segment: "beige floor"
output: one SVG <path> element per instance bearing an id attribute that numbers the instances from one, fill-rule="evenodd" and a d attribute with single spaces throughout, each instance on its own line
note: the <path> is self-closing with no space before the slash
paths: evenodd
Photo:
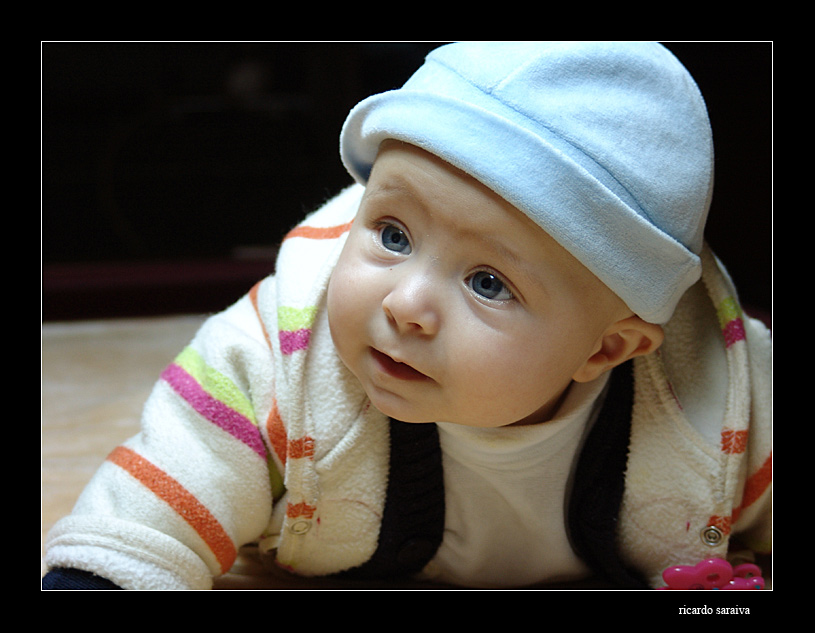
<path id="1" fill-rule="evenodd" d="M 159 373 L 189 341 L 201 322 L 201 316 L 152 319 L 100 321 L 63 324 L 43 324 L 42 336 L 42 539 L 55 521 L 70 511 L 79 493 L 111 449 L 136 431 L 141 408 Z"/>

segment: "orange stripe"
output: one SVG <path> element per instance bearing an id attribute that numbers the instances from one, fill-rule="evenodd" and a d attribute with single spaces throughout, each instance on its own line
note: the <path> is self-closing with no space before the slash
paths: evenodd
<path id="1" fill-rule="evenodd" d="M 721 445 L 722 451 L 729 454 L 738 454 L 742 453 L 746 450 L 748 437 L 748 431 L 744 430 L 735 431 L 735 430 L 725 428 L 722 430 Z"/>
<path id="2" fill-rule="evenodd" d="M 300 226 L 296 227 L 285 236 L 284 240 L 296 237 L 300 237 L 310 239 L 331 239 L 339 237 L 350 229 L 353 221 L 342 225 L 327 227 L 322 227 Z"/>
<path id="3" fill-rule="evenodd" d="M 708 520 L 707 525 L 712 526 L 719 528 L 724 535 L 730 534 L 731 529 L 732 521 L 731 517 L 724 517 L 716 515 L 712 515 Z"/>
<path id="4" fill-rule="evenodd" d="M 111 453 L 107 459 L 125 470 L 173 508 L 200 536 L 218 560 L 222 574 L 230 569 L 236 558 L 235 546 L 220 524 L 204 505 L 178 482 L 156 466 L 130 449 L 120 446 Z"/>
<path id="5" fill-rule="evenodd" d="M 742 510 L 753 504 L 768 488 L 772 480 L 772 455 L 770 454 L 760 468 L 752 475 L 748 477 L 746 482 L 741 505 L 733 511 L 733 520 L 736 521 Z"/>
<path id="6" fill-rule="evenodd" d="M 747 507 L 753 503 L 766 491 L 772 480 L 772 454 L 770 454 L 758 471 L 748 478 L 746 483 L 741 508 Z"/>
<path id="7" fill-rule="evenodd" d="M 294 459 L 301 458 L 306 458 L 311 459 L 314 455 L 314 439 L 308 436 L 303 437 L 289 442 L 289 457 Z"/>
<path id="8" fill-rule="evenodd" d="M 266 328 L 265 323 L 261 317 L 258 302 L 258 293 L 262 282 L 258 282 L 249 290 L 249 296 L 262 330 L 265 339 L 271 350 L 271 341 Z"/>
<path id="9" fill-rule="evenodd" d="M 772 455 L 769 455 L 757 472 L 747 478 L 740 506 L 734 508 L 730 517 L 711 517 L 709 521 L 709 525 L 718 525 L 726 534 L 730 532 L 730 526 L 737 521 L 742 511 L 754 503 L 768 488 L 772 480 Z"/>
<path id="10" fill-rule="evenodd" d="M 288 442 L 285 428 L 277 407 L 277 402 L 275 401 L 269 414 L 266 424 L 266 428 L 269 441 L 282 464 L 285 465 L 287 456 L 287 446 Z"/>
<path id="11" fill-rule="evenodd" d="M 309 519 L 313 517 L 316 507 L 303 502 L 295 504 L 289 503 L 287 505 L 287 516 L 290 518 L 296 518 L 301 517 Z"/>

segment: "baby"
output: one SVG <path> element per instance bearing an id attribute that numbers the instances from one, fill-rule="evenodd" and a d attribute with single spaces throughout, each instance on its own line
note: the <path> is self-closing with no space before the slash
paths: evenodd
<path id="1" fill-rule="evenodd" d="M 611 368 L 635 356 L 652 352 L 662 341 L 662 328 L 638 317 L 586 267 L 522 213 L 479 182 L 431 154 L 412 145 L 384 141 L 353 225 L 328 287 L 327 308 L 332 337 L 339 356 L 362 385 L 373 406 L 390 417 L 406 422 L 450 422 L 479 427 L 536 424 L 550 420 L 572 381 L 590 382 Z"/>
<path id="2" fill-rule="evenodd" d="M 224 313 L 211 318 L 160 379 L 144 410 L 142 433 L 112 452 L 68 516 L 49 534 L 44 587 L 205 588 L 231 568 L 242 546 L 255 543 L 263 559 L 298 575 L 380 579 L 408 577 L 463 586 L 508 587 L 596 578 L 610 587 L 660 587 L 664 569 L 735 554 L 737 540 L 758 551 L 770 551 L 771 493 L 769 333 L 741 312 L 727 274 L 702 240 L 712 185 L 712 141 L 705 106 L 691 78 L 674 57 L 658 44 L 486 42 L 440 46 L 402 88 L 366 99 L 351 112 L 340 136 L 343 161 L 356 182 L 290 232 L 281 246 L 276 272 Z"/>

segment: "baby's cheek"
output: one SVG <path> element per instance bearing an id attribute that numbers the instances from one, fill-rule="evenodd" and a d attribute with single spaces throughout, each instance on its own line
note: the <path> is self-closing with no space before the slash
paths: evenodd
<path id="1" fill-rule="evenodd" d="M 339 276 L 335 275 L 331 279 L 328 290 L 326 307 L 329 325 L 332 336 L 337 344 L 337 339 L 343 335 L 347 325 L 347 298 L 348 294 L 343 279 Z"/>

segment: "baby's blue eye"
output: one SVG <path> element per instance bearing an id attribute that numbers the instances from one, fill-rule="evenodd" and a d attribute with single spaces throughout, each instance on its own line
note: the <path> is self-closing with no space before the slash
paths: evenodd
<path id="1" fill-rule="evenodd" d="M 490 300 L 505 301 L 513 298 L 512 292 L 509 290 L 501 279 L 492 273 L 485 271 L 478 271 L 470 279 L 470 285 L 473 291 L 479 295 Z"/>
<path id="2" fill-rule="evenodd" d="M 405 232 L 396 226 L 392 225 L 385 225 L 381 231 L 380 236 L 383 246 L 389 250 L 404 254 L 409 254 L 411 249 L 409 241 Z"/>

